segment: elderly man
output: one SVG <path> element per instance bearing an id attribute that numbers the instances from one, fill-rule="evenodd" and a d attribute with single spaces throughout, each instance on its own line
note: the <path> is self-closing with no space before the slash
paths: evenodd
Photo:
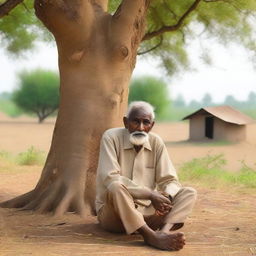
<path id="1" fill-rule="evenodd" d="M 183 233 L 177 232 L 173 232 L 183 226 L 186 218 L 192 210 L 196 197 L 196 191 L 191 188 L 181 186 L 179 182 L 174 168 L 170 160 L 165 146 L 161 138 L 155 134 L 150 132 L 154 124 L 154 110 L 152 106 L 145 102 L 140 101 L 131 103 L 123 120 L 125 128 L 116 128 L 107 130 L 103 135 L 100 148 L 100 154 L 97 175 L 97 185 L 96 208 L 99 222 L 102 228 L 111 232 L 124 232 L 131 234 L 137 231 L 143 236 L 145 243 L 154 247 L 165 250 L 181 250 L 185 244 L 185 238 Z"/>

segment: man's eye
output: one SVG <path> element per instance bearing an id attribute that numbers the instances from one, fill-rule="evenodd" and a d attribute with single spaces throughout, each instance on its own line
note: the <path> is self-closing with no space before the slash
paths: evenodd
<path id="1" fill-rule="evenodd" d="M 143 124 L 146 125 L 150 125 L 150 121 L 144 121 Z"/>

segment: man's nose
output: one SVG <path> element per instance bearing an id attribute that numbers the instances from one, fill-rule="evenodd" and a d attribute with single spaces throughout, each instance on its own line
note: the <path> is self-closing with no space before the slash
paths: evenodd
<path id="1" fill-rule="evenodd" d="M 144 127 L 145 129 L 143 122 L 140 122 L 138 126 L 138 130 L 140 131 L 144 131 Z"/>

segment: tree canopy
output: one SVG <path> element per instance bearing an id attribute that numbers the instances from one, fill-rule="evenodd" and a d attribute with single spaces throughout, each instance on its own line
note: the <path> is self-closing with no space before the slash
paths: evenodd
<path id="1" fill-rule="evenodd" d="M 162 64 L 171 74 L 179 70 L 180 68 L 189 66 L 189 60 L 186 46 L 189 38 L 200 38 L 211 37 L 226 45 L 232 42 L 237 42 L 253 52 L 256 52 L 255 33 L 254 22 L 256 11 L 256 0 L 182 0 L 178 1 L 164 0 L 151 0 L 147 16 L 147 28 L 141 45 L 138 54 L 143 54 L 148 53 L 160 59 Z M 31 0 L 0 0 L 0 36 L 4 46 L 9 52 L 18 53 L 22 50 L 29 49 L 37 38 L 48 40 L 50 37 L 36 17 L 35 17 Z M 119 5 L 122 0 L 109 0 L 109 12 L 113 13 Z M 208 52 L 202 48 L 202 55 L 204 59 L 209 60 Z"/>
<path id="2" fill-rule="evenodd" d="M 21 108 L 27 112 L 34 113 L 38 116 L 39 123 L 41 122 L 58 108 L 59 102 L 59 79 L 57 74 L 51 71 L 46 71 L 38 69 L 30 72 L 23 72 L 19 74 L 20 81 L 20 85 L 18 89 L 14 93 L 13 99 L 16 104 Z"/>

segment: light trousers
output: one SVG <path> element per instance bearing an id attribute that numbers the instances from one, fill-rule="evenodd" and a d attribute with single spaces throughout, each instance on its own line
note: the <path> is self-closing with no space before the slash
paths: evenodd
<path id="1" fill-rule="evenodd" d="M 153 206 L 145 207 L 137 206 L 134 201 L 127 188 L 122 184 L 115 181 L 108 186 L 105 203 L 98 212 L 98 219 L 102 228 L 108 231 L 120 233 L 125 232 L 129 234 L 133 233 L 146 224 L 154 230 L 160 229 L 162 227 L 167 223 L 172 224 L 177 228 L 182 227 L 186 218 L 191 212 L 196 200 L 196 192 L 193 188 L 187 187 L 182 187 L 173 199 L 173 206 L 170 212 L 164 216 L 159 216 L 155 215 L 155 210 Z"/>

